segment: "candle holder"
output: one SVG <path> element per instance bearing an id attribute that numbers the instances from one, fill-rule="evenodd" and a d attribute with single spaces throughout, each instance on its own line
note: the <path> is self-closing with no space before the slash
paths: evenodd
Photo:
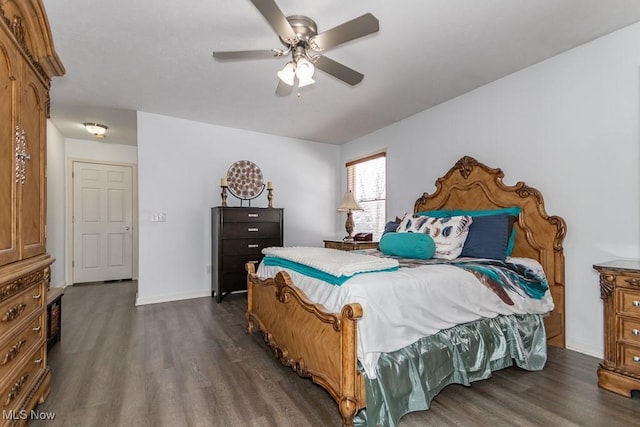
<path id="1" fill-rule="evenodd" d="M 221 185 L 221 193 L 222 203 L 222 207 L 226 207 L 227 205 L 227 186 L 225 185 Z"/>
<path id="2" fill-rule="evenodd" d="M 273 189 L 271 188 L 267 188 L 268 194 L 267 193 L 268 204 L 268 208 L 272 208 L 273 206 L 272 200 L 273 198 Z"/>

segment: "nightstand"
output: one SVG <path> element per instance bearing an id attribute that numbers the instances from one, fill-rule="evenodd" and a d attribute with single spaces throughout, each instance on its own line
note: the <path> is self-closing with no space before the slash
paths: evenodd
<path id="1" fill-rule="evenodd" d="M 358 241 L 346 242 L 342 240 L 324 240 L 324 247 L 327 248 L 336 249 L 345 251 L 349 251 L 367 249 L 377 249 L 379 242 L 375 241 Z"/>
<path id="2" fill-rule="evenodd" d="M 603 388 L 625 396 L 630 397 L 633 390 L 640 390 L 640 261 L 632 260 L 618 260 L 594 265 L 594 269 L 600 273 L 600 292 L 604 305 L 604 359 L 598 369 L 598 385 Z"/>

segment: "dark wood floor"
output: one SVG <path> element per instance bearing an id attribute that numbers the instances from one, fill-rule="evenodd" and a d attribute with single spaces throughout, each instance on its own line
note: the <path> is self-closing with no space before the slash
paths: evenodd
<path id="1" fill-rule="evenodd" d="M 229 296 L 220 304 L 206 298 L 135 307 L 135 281 L 68 287 L 63 298 L 62 340 L 48 354 L 53 377 L 50 397 L 38 410 L 55 412 L 55 421 L 35 421 L 30 425 L 63 426 L 252 426 L 340 426 L 341 420 L 336 405 L 327 392 L 279 364 L 272 355 L 258 334 L 248 335 L 245 331 L 244 312 L 247 298 L 242 294 Z M 398 426 L 623 426 L 640 425 L 640 395 L 630 399 L 599 389 L 596 384 L 597 359 L 570 351 L 550 348 L 547 367 L 541 372 L 527 372 L 513 367 L 499 371 L 489 380 L 473 383 L 471 387 L 449 386 L 435 398 L 431 410 L 405 415 Z"/>

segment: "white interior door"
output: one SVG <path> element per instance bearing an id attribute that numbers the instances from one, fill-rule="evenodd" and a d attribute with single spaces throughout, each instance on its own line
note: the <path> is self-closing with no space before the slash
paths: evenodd
<path id="1" fill-rule="evenodd" d="M 73 238 L 74 242 L 73 283 L 127 279 L 132 278 L 132 245 L 133 241 L 132 222 L 132 168 L 128 166 L 77 162 L 73 162 Z"/>

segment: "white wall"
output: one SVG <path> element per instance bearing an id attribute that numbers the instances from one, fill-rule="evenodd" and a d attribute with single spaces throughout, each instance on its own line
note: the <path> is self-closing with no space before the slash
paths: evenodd
<path id="1" fill-rule="evenodd" d="M 139 275 L 137 304 L 143 304 L 211 295 L 211 275 L 206 272 L 210 265 L 211 241 L 210 208 L 220 205 L 220 178 L 225 176 L 229 167 L 237 160 L 251 160 L 260 167 L 266 180 L 274 183 L 274 207 L 284 208 L 284 237 L 286 245 L 322 245 L 322 239 L 334 233 L 339 219 L 335 209 L 340 198 L 340 148 L 336 146 L 268 135 L 146 113 L 138 112 L 139 251 Z M 266 192 L 252 202 L 252 206 L 267 207 Z M 166 222 L 150 222 L 153 213 L 166 213 Z M 238 200 L 229 195 L 229 206 L 239 205 Z"/>
<path id="2" fill-rule="evenodd" d="M 65 176 L 64 137 L 48 119 L 47 124 L 47 240 L 47 252 L 56 260 L 51 267 L 51 287 L 66 287 L 65 268 L 66 261 L 65 246 L 65 235 L 66 231 L 65 222 Z"/>
<path id="3" fill-rule="evenodd" d="M 424 192 L 433 192 L 435 179 L 443 175 L 462 155 L 470 155 L 491 167 L 500 167 L 505 173 L 504 183 L 512 185 L 521 180 L 542 191 L 548 214 L 562 216 L 566 220 L 568 232 L 565 242 L 567 347 L 599 357 L 603 356 L 603 320 L 597 273 L 592 268 L 592 264 L 620 257 L 640 258 L 639 126 L 640 66 L 640 24 L 636 24 L 533 66 L 343 146 L 341 155 L 343 161 L 387 147 L 388 217 L 411 211 L 415 200 Z"/>

